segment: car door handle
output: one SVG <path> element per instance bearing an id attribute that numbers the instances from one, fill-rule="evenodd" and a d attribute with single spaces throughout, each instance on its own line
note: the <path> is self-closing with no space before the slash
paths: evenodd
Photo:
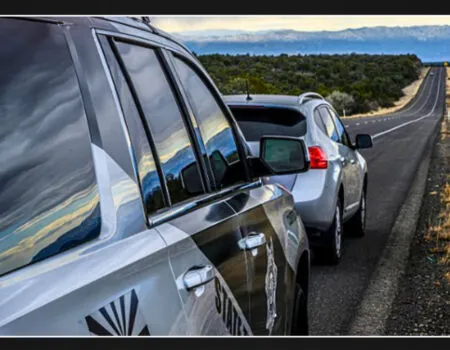
<path id="1" fill-rule="evenodd" d="M 197 266 L 193 267 L 186 272 L 183 278 L 185 288 L 189 291 L 193 289 L 201 286 L 213 280 L 215 276 L 214 268 L 210 264 L 205 266 Z"/>
<path id="2" fill-rule="evenodd" d="M 265 244 L 266 242 L 265 234 L 263 233 L 250 233 L 247 237 L 243 238 L 238 242 L 240 249 L 245 250 L 251 250 L 261 246 Z"/>
<path id="3" fill-rule="evenodd" d="M 356 162 L 356 160 L 354 159 L 350 159 L 350 163 L 353 164 L 357 163 Z"/>

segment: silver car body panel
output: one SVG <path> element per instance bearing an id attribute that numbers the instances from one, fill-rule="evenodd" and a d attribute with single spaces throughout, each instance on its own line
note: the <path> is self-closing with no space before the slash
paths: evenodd
<path id="1" fill-rule="evenodd" d="M 139 308 L 147 324 L 152 330 L 152 334 L 185 334 L 187 325 L 179 299 L 178 294 L 169 265 L 166 244 L 155 229 L 145 230 L 126 238 L 133 228 L 140 231 L 136 226 L 139 222 L 143 225 L 142 210 L 136 210 L 136 206 L 142 205 L 136 183 L 102 150 L 92 144 L 98 179 L 101 200 L 104 205 L 102 213 L 102 233 L 97 241 L 44 260 L 4 276 L 0 278 L 0 335 L 90 335 L 85 318 L 134 289 L 141 305 L 152 305 L 155 309 Z M 124 314 L 125 320 L 129 325 L 131 315 L 127 308 Z M 110 334 L 116 334 L 113 328 Z M 160 315 L 164 315 L 163 323 Z M 164 289 L 164 294 L 159 292 Z"/>

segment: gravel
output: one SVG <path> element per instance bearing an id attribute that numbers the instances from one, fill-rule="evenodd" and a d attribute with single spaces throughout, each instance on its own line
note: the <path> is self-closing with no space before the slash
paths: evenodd
<path id="1" fill-rule="evenodd" d="M 450 283 L 444 276 L 450 267 L 438 264 L 436 256 L 428 251 L 436 244 L 432 241 L 426 241 L 424 237 L 428 230 L 429 225 L 436 223 L 440 210 L 440 199 L 439 190 L 445 183 L 450 172 L 450 137 L 444 140 L 438 139 L 434 147 L 428 174 L 428 179 L 425 194 L 420 212 L 420 217 L 415 235 L 413 240 L 406 270 L 399 283 L 398 290 L 391 312 L 386 324 L 385 335 L 450 335 Z M 437 194 L 429 195 L 436 190 Z"/>

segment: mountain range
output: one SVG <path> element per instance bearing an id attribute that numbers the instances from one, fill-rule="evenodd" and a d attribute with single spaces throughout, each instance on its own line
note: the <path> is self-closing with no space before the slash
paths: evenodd
<path id="1" fill-rule="evenodd" d="M 171 33 L 182 41 L 193 51 L 198 54 L 210 54 L 214 53 L 229 54 L 271 55 L 288 54 L 340 54 L 357 53 L 380 54 L 416 54 L 423 62 L 434 61 L 441 61 L 450 59 L 450 25 L 440 25 L 440 26 L 380 27 L 366 27 L 354 29 L 348 29 L 337 31 L 319 31 L 313 32 L 289 30 L 271 30 L 251 32 L 231 30 L 201 31 L 177 33 Z"/>

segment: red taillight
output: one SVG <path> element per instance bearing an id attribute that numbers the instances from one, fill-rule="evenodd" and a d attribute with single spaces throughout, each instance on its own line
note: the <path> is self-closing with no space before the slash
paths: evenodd
<path id="1" fill-rule="evenodd" d="M 308 147 L 308 149 L 310 160 L 310 169 L 326 169 L 328 165 L 328 162 L 327 157 L 325 153 L 321 147 L 318 146 Z"/>

